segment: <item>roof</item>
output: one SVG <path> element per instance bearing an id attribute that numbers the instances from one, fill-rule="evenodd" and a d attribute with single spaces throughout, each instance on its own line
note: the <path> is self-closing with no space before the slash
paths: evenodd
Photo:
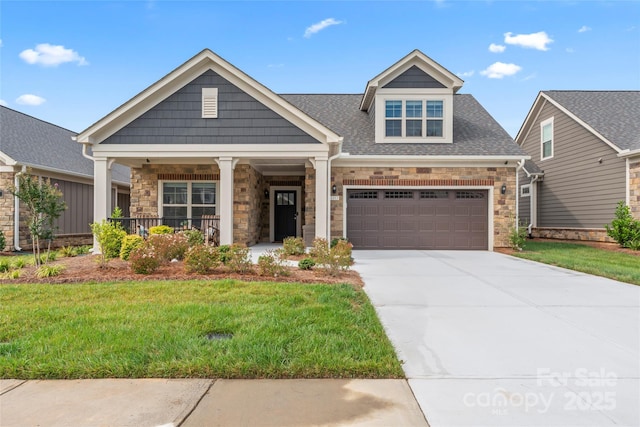
<path id="1" fill-rule="evenodd" d="M 325 125 L 344 138 L 342 152 L 352 155 L 424 155 L 497 156 L 508 155 L 528 157 L 526 153 L 518 146 L 508 134 L 476 100 L 471 94 L 454 94 L 453 99 L 453 143 L 390 143 L 384 144 L 375 142 L 375 127 L 373 117 L 368 113 L 359 109 L 363 94 L 288 94 L 281 96 L 286 100 Z"/>
<path id="2" fill-rule="evenodd" d="M 615 145 L 621 150 L 631 150 L 640 149 L 640 91 L 557 91 L 542 91 L 541 93 L 561 106 L 566 110 L 596 131 L 599 135 Z"/>
<path id="3" fill-rule="evenodd" d="M 14 160 L 20 165 L 36 168 L 40 168 L 78 176 L 83 176 L 93 179 L 93 162 L 82 155 L 82 147 L 71 139 L 78 134 L 74 132 L 0 105 L 0 151 Z M 121 165 L 114 165 L 112 171 L 112 177 L 115 182 L 129 183 L 129 168 Z"/>

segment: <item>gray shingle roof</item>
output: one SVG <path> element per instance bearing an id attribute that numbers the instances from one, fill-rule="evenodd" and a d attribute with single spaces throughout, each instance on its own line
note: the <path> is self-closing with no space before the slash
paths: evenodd
<path id="1" fill-rule="evenodd" d="M 470 94 L 455 94 L 453 100 L 453 125 L 454 129 L 453 142 L 445 144 L 429 143 L 422 144 L 410 143 L 375 144 L 375 125 L 369 114 L 359 110 L 362 94 L 315 94 L 311 95 L 295 94 L 282 95 L 282 97 L 344 138 L 342 151 L 354 155 L 458 155 L 462 156 L 483 155 L 495 156 L 506 155 L 526 156 L 525 152 L 519 147 L 507 133 Z"/>
<path id="2" fill-rule="evenodd" d="M 93 162 L 82 156 L 82 146 L 71 139 L 76 133 L 3 106 L 0 106 L 0 150 L 20 164 L 24 164 L 35 167 L 41 167 L 83 175 L 93 179 Z M 112 179 L 121 182 L 129 182 L 129 168 L 119 165 L 113 165 Z"/>
<path id="3" fill-rule="evenodd" d="M 554 100 L 590 126 L 608 140 L 623 150 L 627 149 L 631 150 L 640 149 L 640 91 L 543 91 L 542 93 Z"/>

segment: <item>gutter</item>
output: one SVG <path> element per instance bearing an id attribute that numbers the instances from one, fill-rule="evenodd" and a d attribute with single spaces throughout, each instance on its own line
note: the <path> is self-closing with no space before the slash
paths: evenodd
<path id="1" fill-rule="evenodd" d="M 14 251 L 22 251 L 22 248 L 20 246 L 20 200 L 14 196 Z M 14 176 L 14 186 L 17 192 L 19 190 L 19 177 L 26 172 L 27 167 L 23 165 L 21 171 L 16 173 Z"/>
<path id="2" fill-rule="evenodd" d="M 327 179 L 327 191 L 329 195 L 329 199 L 327 205 L 327 231 L 328 233 L 327 240 L 330 244 L 331 238 L 331 196 L 332 198 L 331 185 L 332 178 L 331 167 L 332 161 L 342 155 L 343 138 L 341 136 L 338 141 L 338 148 L 337 153 L 333 156 L 329 157 L 327 163 L 328 170 Z"/>
<path id="3" fill-rule="evenodd" d="M 617 154 L 618 157 L 629 158 L 637 155 L 640 156 L 640 149 L 636 149 L 632 150 L 627 149 L 623 151 L 622 151 Z"/>

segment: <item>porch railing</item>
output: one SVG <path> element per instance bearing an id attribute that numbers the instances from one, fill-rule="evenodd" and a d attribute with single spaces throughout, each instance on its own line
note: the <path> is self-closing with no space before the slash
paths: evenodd
<path id="1" fill-rule="evenodd" d="M 197 230 L 203 233 L 207 242 L 211 240 L 215 242 L 218 241 L 220 220 L 218 215 L 206 215 L 198 218 L 176 217 L 136 217 L 114 218 L 108 218 L 109 221 L 120 223 L 125 231 L 131 234 L 138 234 L 144 237 L 148 236 L 150 228 L 159 225 L 165 225 L 173 228 L 175 232 L 187 230 Z"/>

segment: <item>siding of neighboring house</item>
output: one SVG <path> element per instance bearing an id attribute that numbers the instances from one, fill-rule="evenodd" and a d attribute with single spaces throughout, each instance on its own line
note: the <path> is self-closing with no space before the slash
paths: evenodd
<path id="1" fill-rule="evenodd" d="M 521 146 L 544 172 L 544 180 L 537 184 L 538 210 L 538 227 L 595 228 L 602 228 L 613 219 L 616 204 L 625 198 L 625 160 L 617 157 L 615 151 L 553 105 L 547 102 L 543 107 L 529 134 Z M 540 122 L 552 117 L 554 118 L 553 139 L 553 158 L 541 160 Z"/>
<path id="2" fill-rule="evenodd" d="M 321 143 L 210 69 L 101 143 L 101 144 L 278 144 Z M 202 88 L 218 88 L 218 118 L 202 118 Z"/>
<path id="3" fill-rule="evenodd" d="M 520 196 L 519 197 L 518 213 L 519 219 L 520 224 L 527 226 L 531 223 L 531 213 L 530 209 L 531 205 L 531 195 L 528 197 L 523 197 L 520 192 L 520 188 L 516 189 L 516 190 Z M 518 179 L 519 179 L 519 186 L 522 187 L 522 186 L 530 183 L 531 178 L 526 176 L 524 172 L 520 171 Z"/>
<path id="4" fill-rule="evenodd" d="M 384 88 L 443 88 L 447 87 L 414 65 L 397 77 L 383 87 Z"/>
<path id="5" fill-rule="evenodd" d="M 63 199 L 66 204 L 67 208 L 56 222 L 57 230 L 56 234 L 82 234 L 91 233 L 89 224 L 93 221 L 93 185 L 56 179 L 52 179 L 51 184 L 57 184 L 63 195 Z"/>

